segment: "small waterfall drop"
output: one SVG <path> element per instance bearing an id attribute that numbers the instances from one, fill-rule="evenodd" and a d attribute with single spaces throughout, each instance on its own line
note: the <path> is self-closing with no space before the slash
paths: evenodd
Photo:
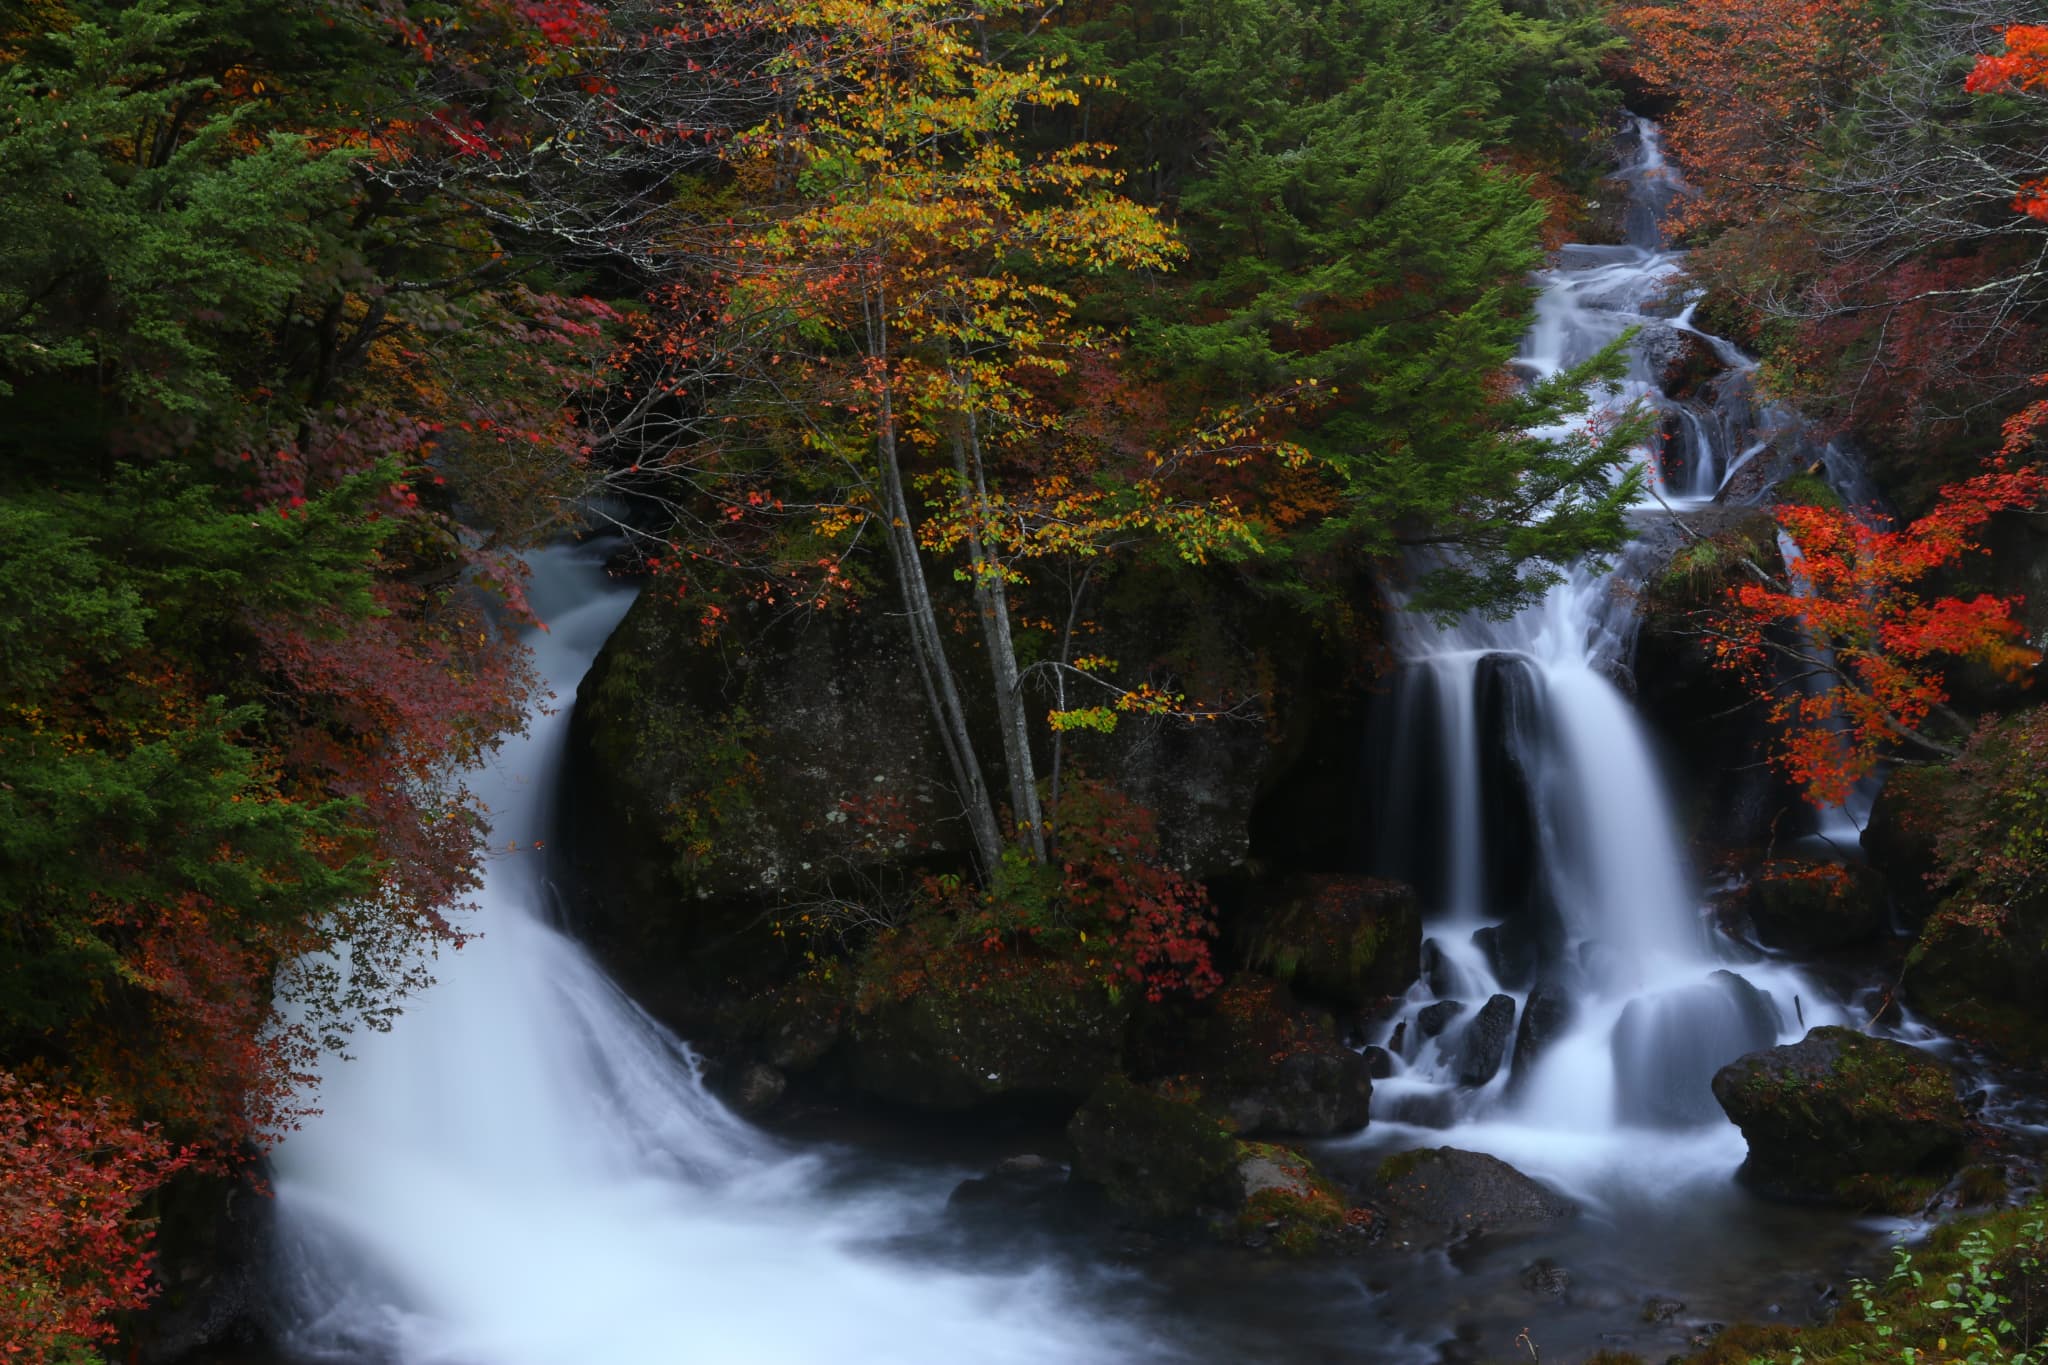
<path id="1" fill-rule="evenodd" d="M 1430 913 L 1423 976 L 1379 1035 L 1395 1073 L 1377 1086 L 1371 1143 L 1386 1141 L 1389 1126 L 1418 1142 L 1480 1148 L 1597 1201 L 1603 1190 L 1665 1188 L 1689 1178 L 1727 1179 L 1745 1148 L 1710 1096 L 1712 1074 L 1740 1055 L 1847 1018 L 1795 969 L 1727 939 L 1709 922 L 1648 737 L 1616 680 L 1626 672 L 1632 632 L 1631 581 L 1645 570 L 1636 550 L 1610 572 L 1575 571 L 1538 603 L 1508 621 L 1469 619 L 1446 625 L 1397 610 L 1392 631 L 1402 665 L 1383 711 L 1374 757 L 1386 777 L 1376 866 L 1417 886 Z M 1748 382 L 1754 365 L 1726 342 L 1696 331 L 1683 289 L 1683 254 L 1666 246 L 1664 219 L 1689 191 L 1664 159 L 1654 124 L 1633 120 L 1626 245 L 1564 247 L 1546 273 L 1519 366 L 1544 377 L 1583 361 L 1632 327 L 1640 328 L 1619 400 L 1643 402 L 1665 415 L 1666 448 L 1649 462 L 1649 517 L 1759 497 L 1791 459 L 1818 459 L 1795 413 L 1756 405 Z M 1674 397 L 1663 390 L 1674 354 L 1717 372 Z"/>
<path id="2" fill-rule="evenodd" d="M 493 847 L 519 846 L 491 860 L 479 900 L 478 939 L 435 964 L 438 982 L 409 1006 L 389 1033 L 354 1038 L 352 1058 L 328 1065 L 316 1115 L 278 1147 L 273 1164 L 289 1349 L 302 1358 L 452 1365 L 775 1365 L 1117 1361 L 1139 1352 L 1135 1332 L 1078 1305 L 1076 1286 L 1045 1268 L 966 1269 L 956 1247 L 917 1255 L 952 1182 L 941 1175 L 861 1178 L 825 1157 L 797 1157 L 732 1115 L 703 1086 L 690 1050 L 635 1006 L 578 945 L 549 925 L 536 841 L 546 837 L 568 723 L 565 707 L 532 715 L 529 733 L 508 743 L 473 781 L 490 809 Z M 552 631 L 530 638 L 543 677 L 566 700 L 632 599 L 590 551 L 564 547 L 535 554 L 532 600 Z"/>

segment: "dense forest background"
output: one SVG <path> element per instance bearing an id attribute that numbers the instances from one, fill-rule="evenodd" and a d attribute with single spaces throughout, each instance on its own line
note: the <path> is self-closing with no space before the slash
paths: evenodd
<path id="1" fill-rule="evenodd" d="M 1114 784 L 1069 772 L 1062 738 L 1153 715 L 1203 722 L 1241 703 L 1144 676 L 1090 643 L 1096 617 L 1226 582 L 1373 675 L 1380 631 L 1354 587 L 1373 574 L 1422 610 L 1511 612 L 1577 562 L 1624 546 L 1646 416 L 1593 411 L 1619 353 L 1533 386 L 1511 370 L 1545 249 L 1600 234 L 1609 139 L 1624 104 L 1664 117 L 1695 190 L 1680 219 L 1716 326 L 1758 354 L 1766 387 L 1867 451 L 1899 516 L 1879 523 L 1813 497 L 1801 516 L 1853 696 L 1854 734 L 1790 713 L 1787 762 L 1821 794 L 1890 759 L 1959 763 L 1932 870 L 1959 916 L 2030 916 L 2041 891 L 2047 715 L 2006 682 L 1962 706 L 1957 657 L 2011 677 L 2033 666 L 2031 617 L 1962 556 L 2040 502 L 2030 460 L 2048 371 L 2048 37 L 2002 0 L 1721 0 L 1618 11 L 1595 0 L 982 0 L 19 0 L 0 21 L 0 1343 L 19 1360 L 89 1360 L 153 1294 L 149 1235 L 167 1187 L 242 1167 L 315 1096 L 303 1081 L 356 1028 L 382 1028 L 473 926 L 459 914 L 488 850 L 462 774 L 539 700 L 513 633 L 529 623 L 519 551 L 601 521 L 626 534 L 617 567 L 676 603 L 705 642 L 763 616 L 886 609 L 902 617 L 963 812 L 959 862 L 895 894 L 894 928 L 973 941 L 1015 941 L 1148 994 L 1214 989 L 1209 891 L 1158 859 L 1151 815 Z M 1736 665 L 1807 605 L 1755 583 L 1712 607 Z M 864 910 L 843 910 L 827 937 L 852 952 Z M 702 809 L 680 841 L 717 839 L 719 811 Z"/>

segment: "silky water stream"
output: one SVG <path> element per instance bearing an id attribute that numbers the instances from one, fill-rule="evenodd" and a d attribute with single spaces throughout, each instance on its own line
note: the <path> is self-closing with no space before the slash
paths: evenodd
<path id="1" fill-rule="evenodd" d="M 1103 1256 L 1102 1240 L 1058 1241 L 1024 1221 L 967 1235 L 944 1212 L 958 1167 L 784 1143 L 736 1119 L 703 1087 L 689 1048 L 640 1011 L 550 919 L 539 857 L 505 852 L 490 862 L 469 946 L 435 964 L 438 980 L 387 1033 L 362 1036 L 323 1076 L 319 1114 L 275 1153 L 280 1340 L 292 1358 L 427 1365 L 985 1365 L 1132 1360 L 1414 1362 L 1519 1358 L 1518 1333 L 1555 1360 L 1613 1344 L 1661 1358 L 1712 1319 L 1807 1312 L 1829 1276 L 1872 1261 L 1882 1233 L 1836 1215 L 1761 1205 L 1733 1184 L 1745 1147 L 1706 1089 L 1714 1069 L 1744 1052 L 1864 1015 L 1786 964 L 1723 938 L 1705 918 L 1648 738 L 1615 680 L 1630 662 L 1627 560 L 1613 573 L 1580 572 L 1514 620 L 1441 625 L 1396 612 L 1401 669 L 1383 706 L 1371 771 L 1385 773 L 1373 862 L 1419 886 L 1429 911 L 1427 970 L 1373 1039 L 1392 1059 L 1365 1134 L 1320 1149 L 1327 1163 L 1362 1167 L 1393 1151 L 1441 1144 L 1494 1154 L 1572 1196 L 1583 1215 L 1540 1239 L 1304 1265 L 1228 1251 Z M 1692 310 L 1673 300 L 1683 258 L 1665 247 L 1660 222 L 1682 185 L 1663 163 L 1654 126 L 1639 122 L 1628 164 L 1629 244 L 1565 248 L 1546 275 L 1522 365 L 1555 373 L 1639 322 L 1690 331 Z M 1652 481 L 1667 508 L 1734 498 L 1794 441 L 1796 417 L 1751 404 L 1735 348 L 1701 335 L 1726 369 L 1710 400 L 1665 398 L 1641 342 L 1624 393 L 1666 410 L 1678 439 Z M 540 669 L 563 703 L 630 602 L 592 550 L 561 546 L 535 556 L 533 596 L 551 631 L 530 640 Z M 473 780 L 490 808 L 493 846 L 530 848 L 548 835 L 568 716 L 544 711 Z M 1571 1291 L 1531 1295 L 1525 1271 L 1540 1257 L 1569 1271 Z M 1838 450 L 1801 446 L 1847 487 L 1858 474 Z M 1646 1325 L 1641 1306 L 1656 1295 L 1688 1306 Z"/>

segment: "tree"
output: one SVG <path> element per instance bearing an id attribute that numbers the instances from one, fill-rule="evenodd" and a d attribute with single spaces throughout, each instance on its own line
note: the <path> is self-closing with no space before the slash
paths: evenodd
<path id="1" fill-rule="evenodd" d="M 1736 586 L 1706 625 L 1717 663 L 1742 675 L 1781 731 L 1774 758 L 1816 805 L 1839 804 L 1858 780 L 1894 751 L 1920 760 L 1955 757 L 1971 727 L 1948 708 L 1943 666 L 1964 659 L 2011 677 L 2039 662 L 2013 617 L 2014 600 L 1983 593 L 1967 597 L 1940 593 L 1938 576 L 1978 549 L 1977 534 L 1999 512 L 2036 507 L 2048 493 L 2048 475 L 2034 467 L 2012 469 L 1996 463 L 1973 479 L 1944 488 L 1934 510 L 1898 530 L 1879 527 L 1845 508 L 1786 504 L 1774 512 L 1793 548 L 1782 577 L 1756 571 L 1755 580 Z"/>
<path id="2" fill-rule="evenodd" d="M 1065 280 L 1094 273 L 1161 270 L 1177 250 L 1157 216 L 1122 197 L 1097 145 L 1074 144 L 1035 154 L 1022 141 L 1025 114 L 1071 104 L 1076 97 L 1048 65 L 1001 68 L 981 56 L 949 8 L 918 0 L 876 5 L 829 2 L 744 10 L 745 16 L 789 37 L 791 78 L 825 75 L 798 103 L 793 122 L 764 125 L 739 144 L 759 167 L 777 166 L 802 197 L 739 234 L 726 322 L 772 320 L 778 389 L 808 398 L 798 436 L 805 461 L 837 471 L 844 499 L 824 512 L 846 536 L 879 531 L 913 639 L 924 692 L 956 777 L 979 866 L 991 874 L 1012 841 L 1034 862 L 1048 857 L 1047 833 L 1014 624 L 1019 559 L 1055 538 L 1064 549 L 1093 555 L 1112 537 L 1144 531 L 1190 560 L 1245 551 L 1256 537 L 1228 499 L 1176 496 L 1159 473 L 1175 461 L 1155 454 L 1151 471 L 1112 496 L 1073 484 L 1071 470 L 1016 489 L 1004 481 L 996 453 L 1043 437 L 1059 425 L 1032 385 L 1064 378 L 1089 342 Z M 1003 831 L 927 563 L 930 553 L 961 555 L 958 573 L 974 605 L 1004 759 L 1013 830 Z M 1222 420 L 1209 453 L 1257 445 L 1252 423 Z"/>

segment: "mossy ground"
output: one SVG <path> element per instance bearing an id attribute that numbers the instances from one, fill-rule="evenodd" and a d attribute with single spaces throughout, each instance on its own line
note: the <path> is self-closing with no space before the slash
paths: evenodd
<path id="1" fill-rule="evenodd" d="M 2048 1333 L 2048 1205 L 2040 1203 L 1953 1222 L 1935 1231 L 1923 1245 L 1903 1251 L 1892 1273 L 1876 1283 L 1858 1282 L 1834 1321 L 1815 1327 L 1749 1324 L 1732 1327 L 1690 1360 L 1702 1365 L 1978 1365 L 2037 1359 L 2036 1346 Z M 1613 1357 L 1594 1357 L 1605 1365 L 1617 1365 Z"/>

